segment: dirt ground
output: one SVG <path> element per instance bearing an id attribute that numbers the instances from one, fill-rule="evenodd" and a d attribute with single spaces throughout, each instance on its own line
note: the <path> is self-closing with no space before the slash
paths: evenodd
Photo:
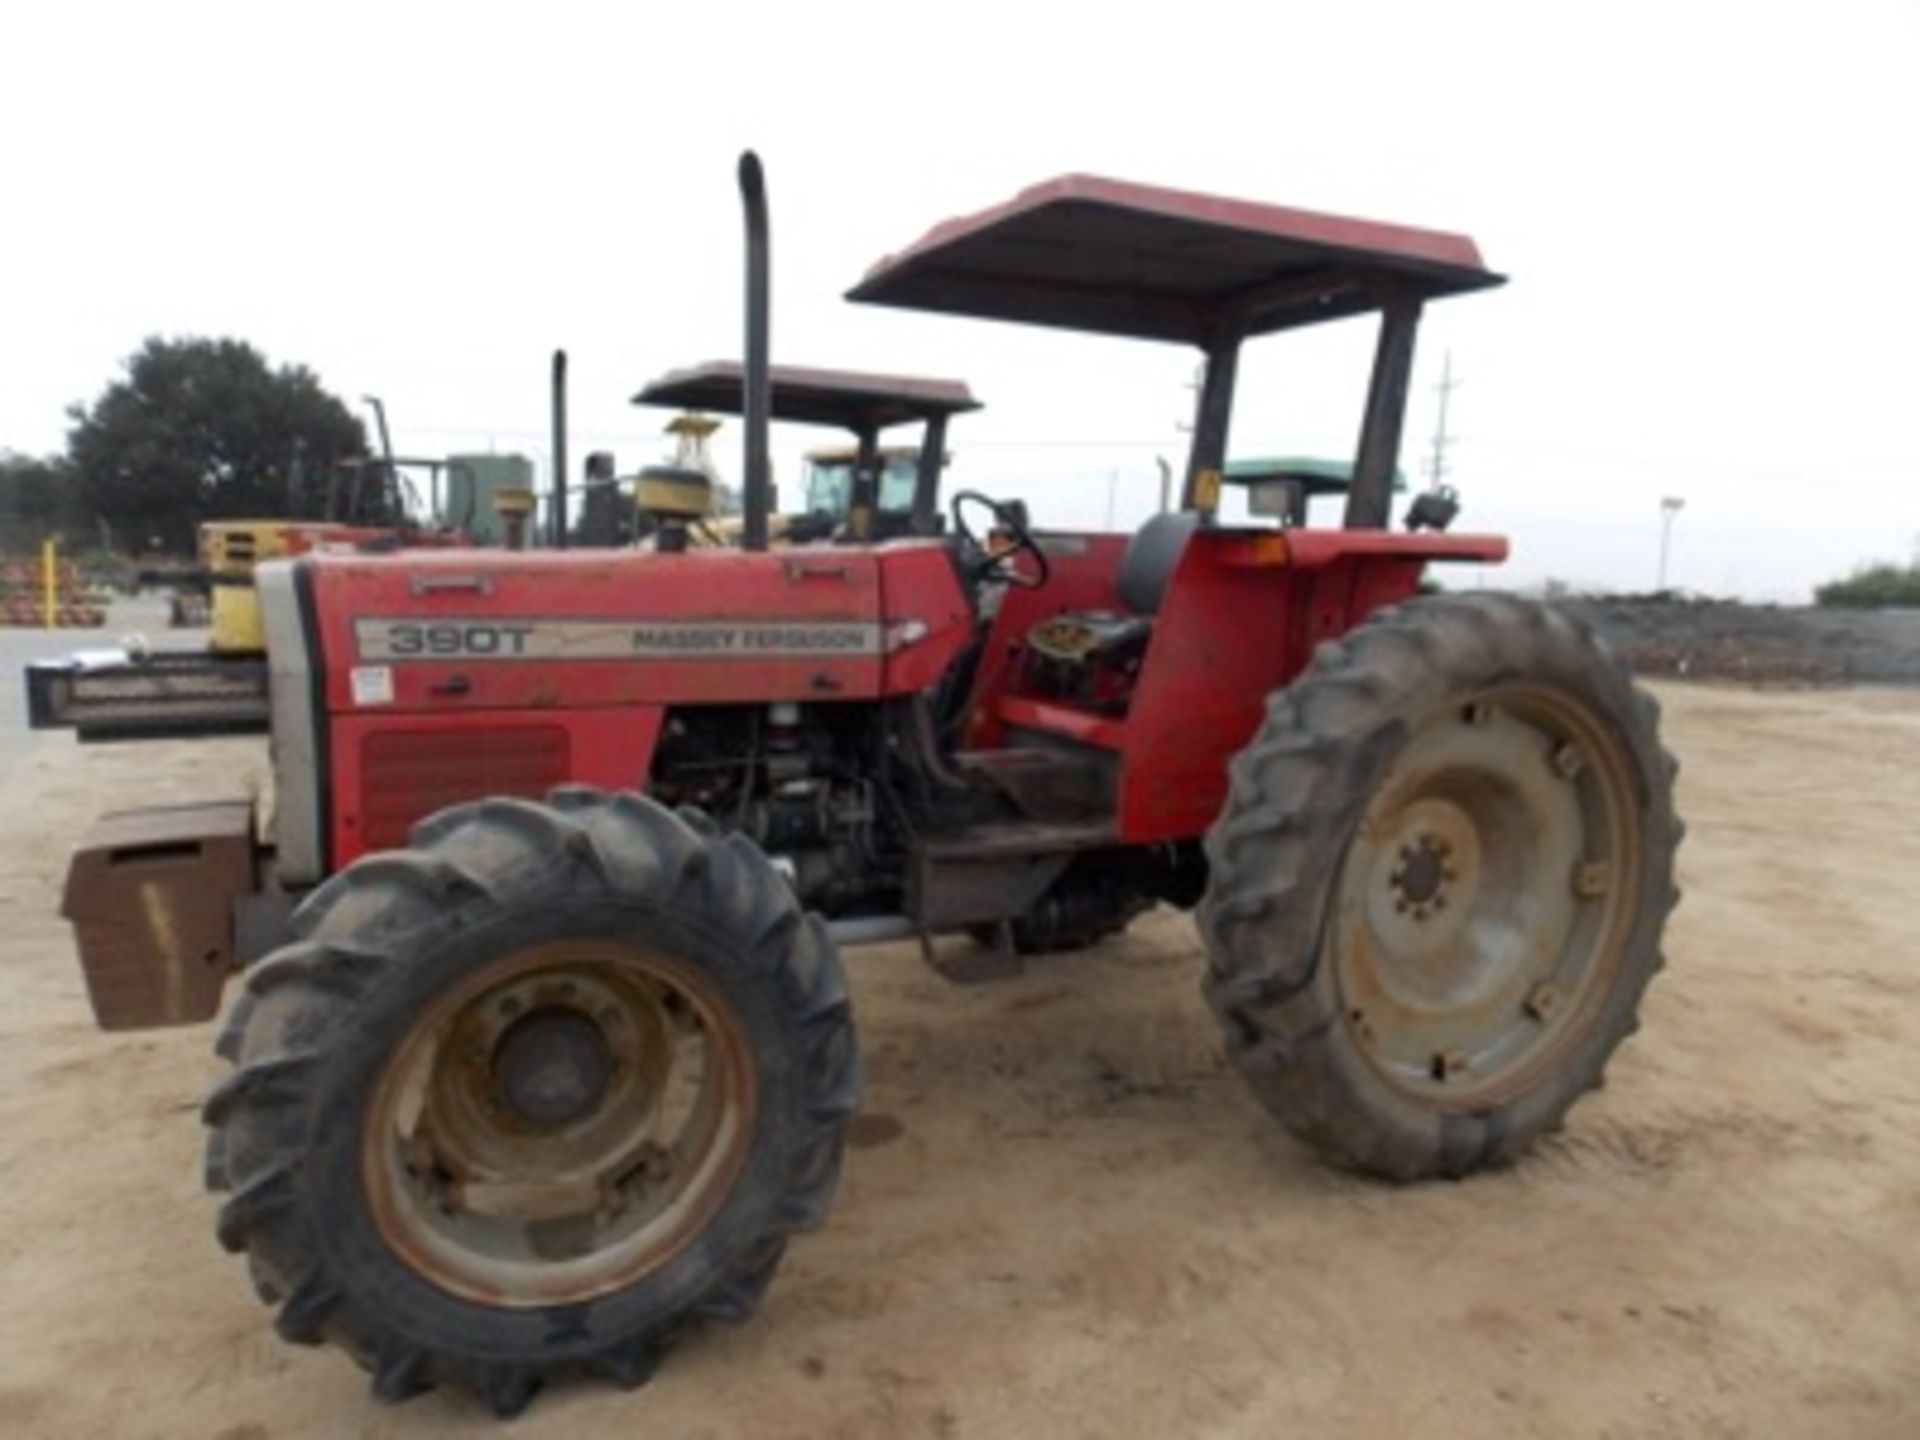
<path id="1" fill-rule="evenodd" d="M 899 946 L 851 956 L 869 1071 L 867 1106 L 830 1227 L 799 1242 L 755 1322 L 687 1342 L 650 1387 L 630 1395 L 586 1383 L 547 1393 L 510 1433 L 558 1436 L 617 1429 L 676 1436 L 1336 1435 L 1913 1436 L 1920 1431 L 1920 955 L 1913 928 L 1920 858 L 1920 702 L 1910 690 L 1775 694 L 1665 686 L 1670 740 L 1683 759 L 1684 899 L 1642 1031 L 1563 1134 L 1508 1172 L 1401 1190 L 1329 1173 L 1270 1124 L 1228 1072 L 1196 991 L 1197 943 L 1185 917 L 1159 913 L 1117 943 L 992 986 L 952 990 Z M 200 1181 L 198 1102 L 214 1071 L 210 1029 L 110 1037 L 93 1030 L 56 902 L 66 849 L 102 802 L 240 788 L 262 759 L 245 741 L 83 750 L 61 736 L 17 738 L 0 831 L 0 1432 L 50 1437 L 496 1434 L 474 1403 L 435 1395 L 383 1409 L 347 1360 L 278 1343 L 236 1262 L 218 1251 Z"/>

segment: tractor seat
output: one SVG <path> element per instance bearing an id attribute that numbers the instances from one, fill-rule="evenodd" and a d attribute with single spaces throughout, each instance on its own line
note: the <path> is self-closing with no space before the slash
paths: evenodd
<path id="1" fill-rule="evenodd" d="M 1199 520 L 1193 512 L 1165 512 L 1150 517 L 1133 536 L 1123 554 L 1115 583 L 1124 611 L 1065 612 L 1037 623 L 1027 633 L 1028 648 L 1046 659 L 1076 665 L 1118 661 L 1143 650 L 1173 572 Z"/>

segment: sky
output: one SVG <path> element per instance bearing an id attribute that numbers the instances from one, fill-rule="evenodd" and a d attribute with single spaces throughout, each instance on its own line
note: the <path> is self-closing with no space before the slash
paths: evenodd
<path id="1" fill-rule="evenodd" d="M 344 400 L 382 396 L 401 452 L 524 451 L 546 466 L 548 355 L 570 351 L 573 454 L 611 448 L 624 472 L 663 455 L 662 416 L 626 402 L 665 369 L 740 353 L 742 314 L 735 156 L 750 145 L 764 158 L 773 212 L 775 361 L 965 378 L 988 408 L 954 422 L 952 482 L 1024 499 L 1043 525 L 1131 528 L 1155 503 L 1157 455 L 1181 464 L 1196 355 L 1177 347 L 849 305 L 839 297 L 873 263 L 942 219 L 996 203 L 1035 181 L 1074 170 L 1472 234 L 1507 287 L 1429 306 L 1415 369 L 1403 465 L 1425 473 L 1443 363 L 1452 358 L 1450 475 L 1465 506 L 1457 529 L 1509 533 L 1515 549 L 1500 583 L 1646 589 L 1656 581 L 1663 497 L 1678 497 L 1668 580 L 1701 592 L 1790 601 L 1864 561 L 1920 558 L 1920 357 L 1920 2 L 1833 0 L 1826 4 L 1185 4 L 747 5 L 244 4 L 10 6 L 0 24 L 0 448 L 43 454 L 63 445 L 67 405 L 95 397 L 147 335 L 234 335 L 313 370 Z M 1244 355 L 1230 453 L 1350 455 L 1364 393 L 1371 320 L 1256 341 Z M 797 489 L 799 453 L 821 434 L 776 432 L 776 478 Z M 717 446 L 723 469 L 737 476 L 737 426 Z"/>

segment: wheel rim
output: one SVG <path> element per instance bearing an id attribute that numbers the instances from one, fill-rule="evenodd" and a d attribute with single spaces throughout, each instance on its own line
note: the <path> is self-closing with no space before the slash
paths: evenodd
<path id="1" fill-rule="evenodd" d="M 1589 1032 L 1622 961 L 1626 931 L 1636 907 L 1641 857 L 1632 766 L 1621 740 L 1583 705 L 1556 691 L 1506 686 L 1453 699 L 1418 723 L 1362 817 L 1339 872 L 1331 936 L 1345 1022 L 1361 1053 L 1393 1087 L 1431 1109 L 1476 1109 L 1513 1099 L 1559 1065 Z"/>
<path id="2" fill-rule="evenodd" d="M 390 1059 L 364 1118 L 363 1164 L 375 1221 L 383 1237 L 415 1270 L 448 1291 L 493 1305 L 521 1307 L 574 1303 L 619 1289 L 671 1260 L 707 1225 L 730 1191 L 749 1152 L 757 1095 L 750 1045 L 737 1017 L 708 980 L 676 958 L 618 940 L 544 942 L 494 962 L 439 999 L 408 1033 Z"/>

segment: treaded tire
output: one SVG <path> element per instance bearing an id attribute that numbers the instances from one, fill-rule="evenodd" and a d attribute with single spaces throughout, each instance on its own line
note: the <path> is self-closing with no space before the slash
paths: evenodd
<path id="1" fill-rule="evenodd" d="M 721 835 L 695 811 L 676 814 L 643 797 L 567 786 L 543 805 L 504 798 L 458 805 L 416 826 L 410 849 L 365 857 L 318 888 L 293 917 L 295 940 L 254 967 L 217 1050 L 237 1068 L 206 1102 L 208 1185 L 230 1193 L 217 1222 L 222 1245 L 245 1254 L 262 1300 L 279 1308 L 275 1328 L 296 1344 L 335 1343 L 371 1372 L 377 1396 L 394 1401 L 440 1384 L 471 1390 L 501 1417 L 518 1413 L 550 1375 L 587 1372 L 631 1386 L 647 1379 L 666 1346 L 690 1324 L 741 1322 L 765 1292 L 789 1234 L 821 1225 L 838 1182 L 845 1131 L 857 1101 L 859 1057 L 838 953 L 823 924 L 801 908 L 767 858 L 744 837 Z M 383 1067 L 424 1007 L 490 958 L 557 937 L 637 933 L 699 971 L 736 1017 L 750 1046 L 758 1102 L 740 1171 L 694 1239 L 620 1289 L 578 1303 L 515 1308 L 461 1298 L 405 1262 L 383 1239 L 371 1211 L 361 1158 L 362 1123 Z"/>
<path id="2" fill-rule="evenodd" d="M 1561 1123 L 1571 1104 L 1601 1082 L 1609 1055 L 1635 1029 L 1641 994 L 1662 965 L 1661 930 L 1678 897 L 1672 868 L 1682 829 L 1673 808 L 1674 759 L 1658 743 L 1658 707 L 1584 625 L 1556 609 L 1503 594 L 1431 596 L 1384 609 L 1339 641 L 1324 644 L 1296 681 L 1270 698 L 1263 726 L 1231 765 L 1229 800 L 1206 841 L 1211 880 L 1197 918 L 1210 958 L 1203 991 L 1224 1027 L 1229 1055 L 1256 1095 L 1294 1134 L 1335 1164 L 1394 1179 L 1458 1176 L 1509 1158 Z M 1505 686 L 1542 686 L 1577 703 L 1626 758 L 1633 792 L 1629 816 L 1637 834 L 1637 902 L 1627 916 L 1612 974 L 1545 1076 L 1529 1075 L 1525 1091 L 1477 1109 L 1427 1105 L 1386 1081 L 1357 1036 L 1336 963 L 1329 955 L 1330 911 L 1358 825 L 1419 721 L 1460 696 Z"/>

